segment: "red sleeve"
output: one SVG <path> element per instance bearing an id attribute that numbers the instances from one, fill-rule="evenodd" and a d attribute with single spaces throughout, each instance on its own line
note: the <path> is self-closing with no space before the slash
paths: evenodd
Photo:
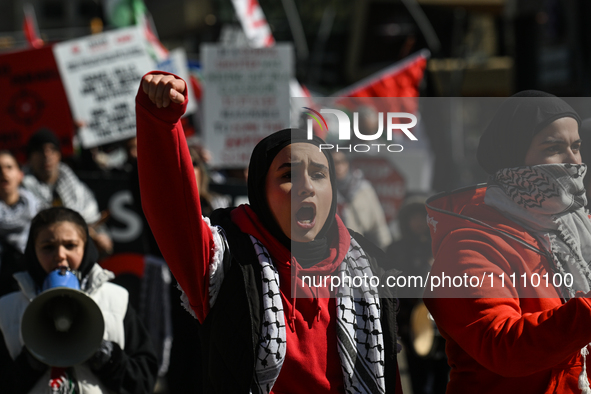
<path id="1" fill-rule="evenodd" d="M 462 289 L 464 293 L 462 298 L 424 298 L 425 303 L 435 320 L 444 337 L 448 337 L 466 353 L 481 365 L 499 375 L 507 377 L 521 377 L 548 370 L 574 355 L 591 340 L 591 304 L 587 298 L 574 298 L 564 304 L 556 295 L 552 298 L 537 298 L 532 286 L 516 289 L 508 285 L 507 278 L 503 289 L 498 275 L 516 273 L 517 279 L 525 271 L 529 277 L 532 273 L 528 268 L 535 269 L 542 277 L 546 271 L 542 266 L 542 257 L 534 252 L 525 252 L 489 236 L 459 232 L 451 234 L 439 249 L 430 275 L 475 276 L 481 277 L 486 272 L 484 286 L 473 288 L 469 286 Z M 459 353 L 452 354 L 447 353 L 450 360 L 466 358 Z M 490 289 L 490 273 L 495 278 L 494 289 Z"/>
<path id="2" fill-rule="evenodd" d="M 140 85 L 136 100 L 138 167 L 143 210 L 163 256 L 179 284 L 188 297 L 189 302 L 199 321 L 203 322 L 208 311 L 208 268 L 213 248 L 213 236 L 207 224 L 203 221 L 193 166 L 180 119 L 186 108 L 187 98 L 183 104 L 171 103 L 167 108 L 157 108 L 143 91 Z"/>

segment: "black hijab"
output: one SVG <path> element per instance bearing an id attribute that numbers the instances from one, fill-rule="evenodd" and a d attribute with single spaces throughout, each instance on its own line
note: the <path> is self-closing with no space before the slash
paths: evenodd
<path id="1" fill-rule="evenodd" d="M 52 224 L 60 222 L 71 222 L 82 228 L 86 235 L 86 239 L 83 259 L 77 271 L 79 280 L 86 277 L 98 259 L 98 252 L 93 242 L 90 238 L 87 224 L 79 213 L 73 210 L 62 207 L 54 207 L 40 211 L 32 220 L 25 252 L 26 269 L 33 279 L 36 285 L 37 289 L 41 289 L 47 274 L 41 265 L 36 255 L 35 248 L 35 240 L 41 231 L 46 227 Z"/>
<path id="2" fill-rule="evenodd" d="M 283 129 L 272 134 L 260 141 L 253 150 L 248 169 L 248 192 L 249 204 L 267 230 L 277 238 L 283 245 L 289 249 L 302 267 L 309 267 L 321 261 L 329 255 L 329 244 L 327 240 L 327 235 L 335 220 L 336 206 L 336 176 L 332 156 L 324 151 L 323 152 L 328 161 L 331 186 L 332 190 L 332 201 L 328 217 L 321 230 L 313 241 L 304 243 L 292 241 L 286 236 L 274 217 L 266 197 L 266 179 L 268 171 L 273 160 L 282 149 L 293 143 L 309 143 L 316 146 L 326 143 L 320 138 L 315 135 L 312 140 L 307 140 L 307 131 L 299 129 Z"/>
<path id="3" fill-rule="evenodd" d="M 561 99 L 553 95 L 541 91 L 527 90 L 516 94 L 504 101 L 480 138 L 477 154 L 478 162 L 487 173 L 492 174 L 502 168 L 509 168 L 523 166 L 526 154 L 535 135 L 544 128 L 556 120 L 565 117 L 572 117 L 581 125 L 580 117 L 571 106 Z"/>

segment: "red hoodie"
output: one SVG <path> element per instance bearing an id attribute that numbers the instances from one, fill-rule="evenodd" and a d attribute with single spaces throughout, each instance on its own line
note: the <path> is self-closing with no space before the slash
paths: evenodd
<path id="1" fill-rule="evenodd" d="M 524 229 L 484 203 L 485 188 L 471 188 L 427 202 L 428 220 L 431 230 L 435 260 L 430 276 L 441 278 L 443 274 L 451 277 L 460 276 L 484 278 L 482 286 L 461 288 L 450 291 L 434 288 L 432 293 L 428 284 L 424 300 L 446 341 L 446 351 L 451 370 L 447 393 L 579 393 L 578 382 L 583 360 L 579 352 L 591 339 L 591 304 L 587 298 L 576 298 L 564 303 L 553 286 L 546 287 L 543 278 L 548 273 L 551 282 L 554 275 L 540 245 L 535 238 Z M 537 287 L 531 286 L 532 276 L 536 284 L 536 274 L 542 278 L 542 284 Z M 514 272 L 517 284 L 514 289 L 509 283 Z M 501 276 L 506 280 L 502 288 Z M 523 278 L 528 278 L 524 287 Z"/>

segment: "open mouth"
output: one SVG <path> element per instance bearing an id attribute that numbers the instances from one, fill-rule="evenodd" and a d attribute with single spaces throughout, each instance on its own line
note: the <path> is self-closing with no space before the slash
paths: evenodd
<path id="1" fill-rule="evenodd" d="M 314 227 L 315 223 L 315 218 L 316 214 L 314 206 L 310 206 L 306 205 L 308 206 L 303 206 L 299 208 L 295 215 L 298 226 L 303 227 L 301 228 L 308 229 Z"/>

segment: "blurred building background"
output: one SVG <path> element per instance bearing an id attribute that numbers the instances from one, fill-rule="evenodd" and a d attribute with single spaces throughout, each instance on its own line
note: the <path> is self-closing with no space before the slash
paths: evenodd
<path id="1" fill-rule="evenodd" d="M 545 90 L 563 96 L 581 96 L 590 94 L 591 86 L 587 70 L 591 61 L 591 54 L 587 44 L 591 36 L 591 28 L 585 22 L 591 11 L 591 4 L 584 0 L 370 0 L 364 1 L 342 0 L 261 0 L 260 4 L 270 25 L 276 41 L 290 41 L 295 44 L 297 59 L 297 76 L 301 83 L 318 92 L 328 94 L 352 83 L 422 48 L 427 48 L 433 53 L 428 67 L 429 73 L 426 94 L 432 96 L 505 96 L 517 90 L 532 88 Z M 241 29 L 230 0 L 145 0 L 162 42 L 169 47 L 183 46 L 189 54 L 198 57 L 200 43 L 239 40 Z M 0 3 L 0 46 L 3 51 L 24 47 L 25 43 L 21 28 L 25 2 L 35 8 L 40 35 L 47 41 L 60 41 L 88 34 L 104 20 L 105 5 L 99 0 L 5 0 Z"/>
<path id="2" fill-rule="evenodd" d="M 590 68 L 591 64 L 591 28 L 586 20 L 591 13 L 591 2 L 584 0 L 280 0 L 259 0 L 276 42 L 292 42 L 296 51 L 296 78 L 316 96 L 327 96 L 425 47 L 431 52 L 421 90 L 422 97 L 504 97 L 524 89 L 539 89 L 561 96 L 588 96 L 591 92 Z M 190 59 L 198 61 L 200 44 L 208 42 L 223 42 L 233 46 L 246 42 L 231 0 L 144 0 L 162 43 L 169 48 L 184 47 Z M 22 29 L 24 5 L 31 4 L 34 8 L 41 37 L 47 42 L 57 42 L 112 28 L 106 22 L 107 0 L 5 0 L 0 3 L 0 52 L 12 51 L 26 47 L 26 41 Z M 454 135 L 452 126 L 427 129 L 438 162 L 435 166 L 433 190 L 444 190 L 483 180 L 483 175 L 471 159 L 480 134 L 468 130 L 460 136 Z"/>

